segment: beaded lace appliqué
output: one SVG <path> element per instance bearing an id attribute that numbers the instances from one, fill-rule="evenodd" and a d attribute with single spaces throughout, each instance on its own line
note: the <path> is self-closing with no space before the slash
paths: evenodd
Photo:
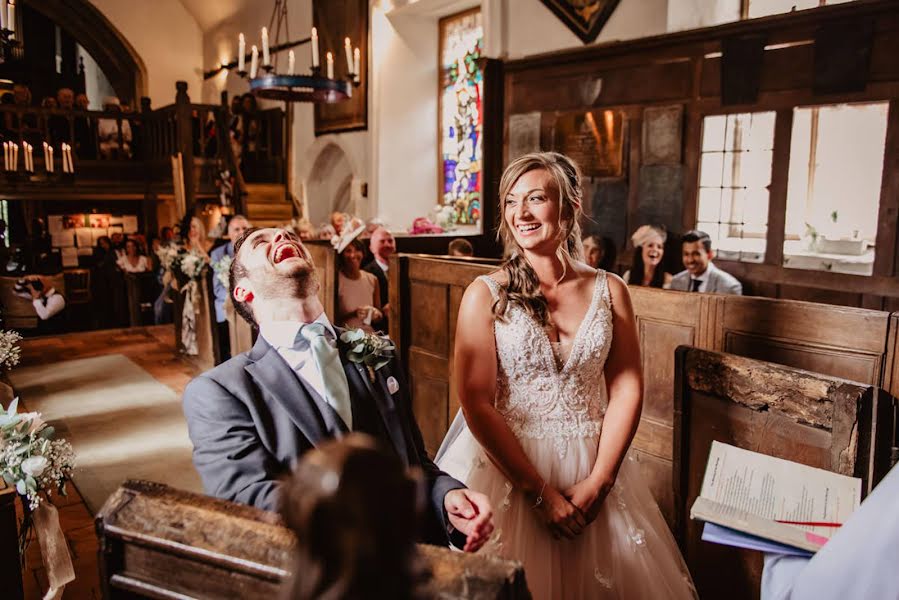
<path id="1" fill-rule="evenodd" d="M 600 433 L 606 406 L 603 372 L 612 339 L 611 303 L 605 272 L 599 271 L 597 276 L 590 306 L 577 332 L 566 362 L 559 368 L 546 331 L 520 307 L 511 304 L 506 311 L 505 322 L 495 321 L 494 328 L 498 362 L 498 376 L 495 403 L 497 409 L 505 418 L 513 432 L 520 438 L 550 439 L 561 458 L 565 456 L 569 439 L 591 437 Z M 481 276 L 496 298 L 501 286 L 489 276 Z"/>

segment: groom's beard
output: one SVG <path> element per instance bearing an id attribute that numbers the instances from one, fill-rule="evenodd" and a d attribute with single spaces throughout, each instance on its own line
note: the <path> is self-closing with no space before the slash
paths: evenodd
<path id="1" fill-rule="evenodd" d="M 271 300 L 280 299 L 298 299 L 303 300 L 317 295 L 320 285 L 313 264 L 299 268 L 288 274 L 274 276 L 260 277 L 260 281 L 254 282 L 254 286 L 259 290 L 263 297 Z"/>

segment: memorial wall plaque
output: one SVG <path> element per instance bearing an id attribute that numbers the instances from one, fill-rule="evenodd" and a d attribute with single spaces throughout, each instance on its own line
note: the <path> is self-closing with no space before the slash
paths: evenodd
<path id="1" fill-rule="evenodd" d="M 565 154 L 577 162 L 585 176 L 598 177 L 620 177 L 624 175 L 624 148 L 626 123 L 621 112 L 607 109 L 558 115 L 553 126 L 553 150 Z"/>
<path id="2" fill-rule="evenodd" d="M 508 125 L 508 155 L 507 160 L 511 161 L 518 157 L 531 152 L 539 152 L 540 148 L 541 112 L 530 112 L 510 115 Z"/>
<path id="3" fill-rule="evenodd" d="M 644 110 L 643 117 L 642 146 L 642 165 L 671 164 L 680 164 L 681 157 L 683 109 L 681 105 L 659 107 L 649 107 Z"/>

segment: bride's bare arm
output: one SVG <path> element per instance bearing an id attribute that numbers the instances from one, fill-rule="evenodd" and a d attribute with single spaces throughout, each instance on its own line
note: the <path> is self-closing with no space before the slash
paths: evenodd
<path id="1" fill-rule="evenodd" d="M 612 303 L 613 336 L 609 354 L 604 370 L 608 394 L 608 406 L 604 418 L 596 462 L 588 478 L 566 491 L 565 495 L 593 521 L 605 497 L 614 484 L 621 464 L 635 434 L 642 410 L 643 388 L 639 341 L 633 309 L 627 286 L 619 277 L 608 273 L 608 282 Z"/>
<path id="2" fill-rule="evenodd" d="M 492 310 L 493 298 L 486 284 L 477 280 L 468 287 L 463 297 L 458 315 L 454 355 L 455 378 L 460 401 L 469 428 L 486 451 L 491 460 L 516 488 L 535 501 L 542 494 L 542 501 L 539 507 L 551 529 L 558 535 L 572 537 L 580 532 L 586 524 L 584 516 L 556 490 L 546 483 L 529 460 L 516 437 L 494 405 L 497 374 L 497 363 Z"/>

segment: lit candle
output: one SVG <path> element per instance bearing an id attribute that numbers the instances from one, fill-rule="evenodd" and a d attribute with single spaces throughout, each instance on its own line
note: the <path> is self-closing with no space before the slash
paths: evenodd
<path id="1" fill-rule="evenodd" d="M 15 31 L 15 6 L 13 1 L 10 1 L 8 5 L 7 28 L 13 33 L 9 36 L 13 38 Z"/>
<path id="2" fill-rule="evenodd" d="M 263 63 L 264 66 L 270 66 L 270 56 L 269 45 L 268 32 L 266 27 L 263 27 L 261 33 L 262 41 Z"/>
<path id="3" fill-rule="evenodd" d="M 245 73 L 245 58 L 246 48 L 245 37 L 243 33 L 239 33 L 239 38 L 238 63 L 238 72 Z"/>
<path id="4" fill-rule="evenodd" d="M 12 151 L 13 153 L 12 167 L 14 171 L 18 169 L 18 160 L 19 148 L 18 143 L 13 143 Z"/>
<path id="5" fill-rule="evenodd" d="M 314 26 L 311 31 L 311 40 L 312 60 L 312 64 L 313 68 L 319 68 L 319 55 L 318 40 L 317 31 Z"/>
<path id="6" fill-rule="evenodd" d="M 23 144 L 24 150 L 24 164 L 26 172 L 30 172 L 33 170 L 31 160 L 31 145 L 25 141 Z"/>
<path id="7" fill-rule="evenodd" d="M 331 52 L 326 52 L 327 72 L 327 76 L 330 80 L 334 78 L 334 67 L 333 56 Z"/>
<path id="8" fill-rule="evenodd" d="M 256 78 L 257 71 L 258 67 L 258 51 L 257 46 L 253 45 L 251 49 L 251 59 L 250 78 Z"/>
<path id="9" fill-rule="evenodd" d="M 47 142 L 43 142 L 43 156 L 45 165 L 45 169 L 49 170 L 48 147 L 48 146 Z"/>
<path id="10" fill-rule="evenodd" d="M 360 79 L 360 73 L 361 75 L 360 66 L 361 61 L 360 54 L 360 50 L 358 47 L 354 49 L 354 66 L 353 71 L 354 75 L 354 79 L 357 83 Z"/>
<path id="11" fill-rule="evenodd" d="M 345 41 L 345 53 L 347 64 L 347 74 L 348 76 L 353 73 L 353 53 L 350 38 L 346 36 Z"/>
<path id="12" fill-rule="evenodd" d="M 9 170 L 9 142 L 5 142 L 3 143 L 4 151 L 4 170 Z"/>
<path id="13" fill-rule="evenodd" d="M 69 173 L 68 164 L 68 144 L 62 142 L 61 146 L 62 162 L 62 169 L 63 173 Z"/>
<path id="14" fill-rule="evenodd" d="M 290 50 L 288 54 L 288 75 L 294 75 L 295 65 L 295 55 L 293 50 Z"/>
<path id="15" fill-rule="evenodd" d="M 74 168 L 73 157 L 71 147 L 70 145 L 68 149 L 69 159 L 69 163 L 70 173 L 74 174 Z"/>
<path id="16" fill-rule="evenodd" d="M 7 29 L 7 0 L 0 0 L 0 29 Z"/>
<path id="17" fill-rule="evenodd" d="M 48 167 L 47 171 L 52 173 L 55 172 L 54 163 L 54 150 L 52 146 L 48 146 L 48 150 L 49 158 Z"/>

